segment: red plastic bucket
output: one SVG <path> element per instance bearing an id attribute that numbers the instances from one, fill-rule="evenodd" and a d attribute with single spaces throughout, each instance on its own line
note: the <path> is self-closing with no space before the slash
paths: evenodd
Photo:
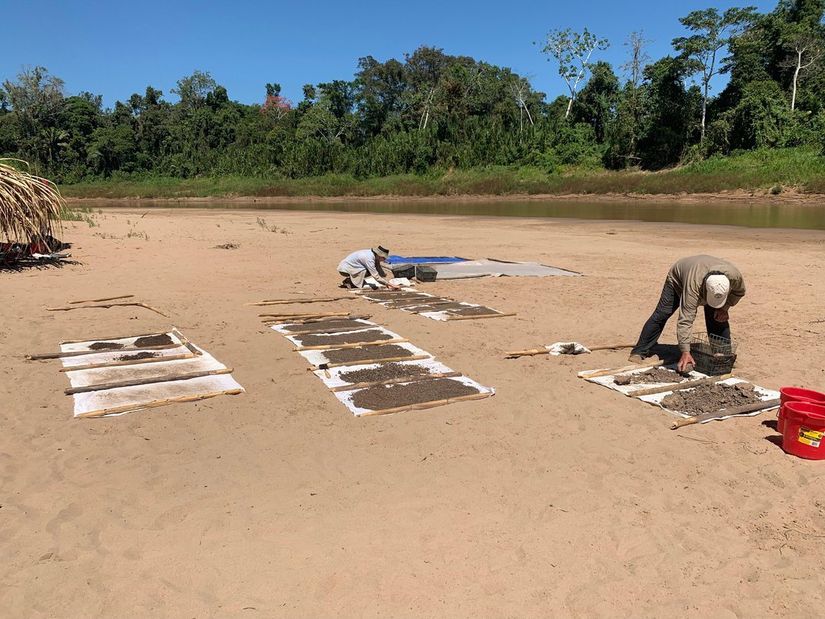
<path id="1" fill-rule="evenodd" d="M 785 405 L 791 401 L 812 403 L 825 405 L 825 393 L 798 387 L 782 387 L 780 390 L 780 407 L 778 415 L 777 430 L 779 433 L 783 433 L 786 414 L 785 411 Z"/>
<path id="2" fill-rule="evenodd" d="M 825 459 L 825 406 L 807 402 L 799 402 L 789 401 L 785 406 L 785 415 L 782 446 L 786 452 L 802 458 L 818 460 Z"/>

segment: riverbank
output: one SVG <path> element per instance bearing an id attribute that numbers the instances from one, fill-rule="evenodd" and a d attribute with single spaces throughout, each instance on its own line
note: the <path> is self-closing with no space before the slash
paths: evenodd
<path id="1" fill-rule="evenodd" d="M 319 212 L 122 208 L 89 213 L 94 225 L 68 221 L 65 234 L 77 266 L 0 275 L 7 306 L 0 329 L 5 354 L 0 357 L 0 485 L 3 489 L 0 529 L 0 604 L 13 617 L 183 616 L 260 617 L 548 617 L 680 616 L 801 617 L 825 602 L 821 585 L 825 557 L 811 541 L 825 534 L 825 511 L 821 497 L 822 464 L 791 458 L 774 445 L 771 414 L 670 431 L 670 417 L 655 408 L 576 378 L 577 370 L 624 365 L 628 352 L 606 351 L 574 357 L 504 360 L 503 352 L 572 339 L 592 344 L 632 341 L 656 302 L 667 267 L 679 256 L 708 252 L 728 257 L 744 271 L 749 293 L 732 313 L 740 353 L 736 373 L 768 388 L 794 384 L 825 388 L 825 282 L 821 232 L 672 224 Z M 494 307 L 517 317 L 442 323 L 357 300 L 312 306 L 325 311 L 360 311 L 497 392 L 494 398 L 409 413 L 356 420 L 325 388 L 284 338 L 262 327 L 254 299 L 337 294 L 335 265 L 348 251 L 380 242 L 399 254 L 455 254 L 541 262 L 582 272 L 586 277 L 472 279 L 428 284 L 425 290 Z M 66 379 L 56 362 L 26 363 L 24 354 L 55 350 L 59 341 L 112 333 L 165 331 L 173 324 L 233 370 L 245 394 L 149 410 L 111 419 L 73 420 Z M 44 307 L 127 293 L 171 315 L 169 319 L 139 308 L 45 312 Z M 674 342 L 673 319 L 662 340 Z"/>
<path id="2" fill-rule="evenodd" d="M 503 167 L 360 179 L 347 175 L 333 175 L 296 179 L 224 176 L 186 179 L 170 178 L 118 179 L 60 186 L 64 195 L 72 200 L 107 199 L 152 199 L 185 200 L 212 198 L 230 199 L 245 198 L 287 201 L 296 199 L 328 200 L 337 199 L 360 200 L 415 199 L 419 200 L 528 199 L 569 199 L 580 196 L 588 199 L 713 200 L 753 201 L 761 200 L 821 203 L 825 192 L 825 158 L 812 149 L 786 149 L 748 152 L 740 155 L 710 159 L 658 172 L 567 169 L 551 173 L 534 167 L 513 168 Z"/>

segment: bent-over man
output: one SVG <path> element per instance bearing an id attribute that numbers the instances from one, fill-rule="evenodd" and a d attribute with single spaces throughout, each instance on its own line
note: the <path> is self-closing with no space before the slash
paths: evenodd
<path id="1" fill-rule="evenodd" d="M 341 287 L 350 288 L 363 288 L 367 277 L 372 276 L 378 284 L 393 289 L 398 289 L 387 281 L 385 272 L 381 263 L 386 261 L 390 251 L 380 245 L 374 248 L 356 251 L 344 258 L 338 265 L 338 273 L 344 277 Z"/>
<path id="2" fill-rule="evenodd" d="M 668 320 L 678 309 L 677 338 L 681 354 L 677 369 L 681 372 L 696 365 L 690 351 L 690 335 L 699 306 L 704 306 L 705 321 L 708 334 L 730 339 L 729 308 L 735 306 L 746 293 L 743 275 L 731 262 L 705 254 L 680 259 L 670 268 L 657 306 L 643 328 L 637 343 L 631 352 L 630 361 L 636 363 L 648 356 L 661 335 Z"/>

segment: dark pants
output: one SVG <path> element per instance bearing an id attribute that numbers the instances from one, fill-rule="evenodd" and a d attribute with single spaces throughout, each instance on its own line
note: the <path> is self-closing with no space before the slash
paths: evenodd
<path id="1" fill-rule="evenodd" d="M 662 333 L 669 318 L 679 309 L 681 292 L 674 287 L 669 280 L 666 280 L 658 303 L 653 313 L 644 325 L 638 341 L 630 354 L 648 355 L 652 347 L 656 345 Z M 715 309 L 704 305 L 705 321 L 707 333 L 730 339 L 730 327 L 728 322 L 720 322 L 714 319 Z"/>

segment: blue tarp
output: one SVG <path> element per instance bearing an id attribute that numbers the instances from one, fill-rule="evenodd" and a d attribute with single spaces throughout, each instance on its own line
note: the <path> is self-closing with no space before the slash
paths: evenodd
<path id="1" fill-rule="evenodd" d="M 428 256 L 417 256 L 409 257 L 393 255 L 390 255 L 387 261 L 388 264 L 446 264 L 466 261 L 468 259 L 452 256 L 440 256 L 436 257 Z"/>

